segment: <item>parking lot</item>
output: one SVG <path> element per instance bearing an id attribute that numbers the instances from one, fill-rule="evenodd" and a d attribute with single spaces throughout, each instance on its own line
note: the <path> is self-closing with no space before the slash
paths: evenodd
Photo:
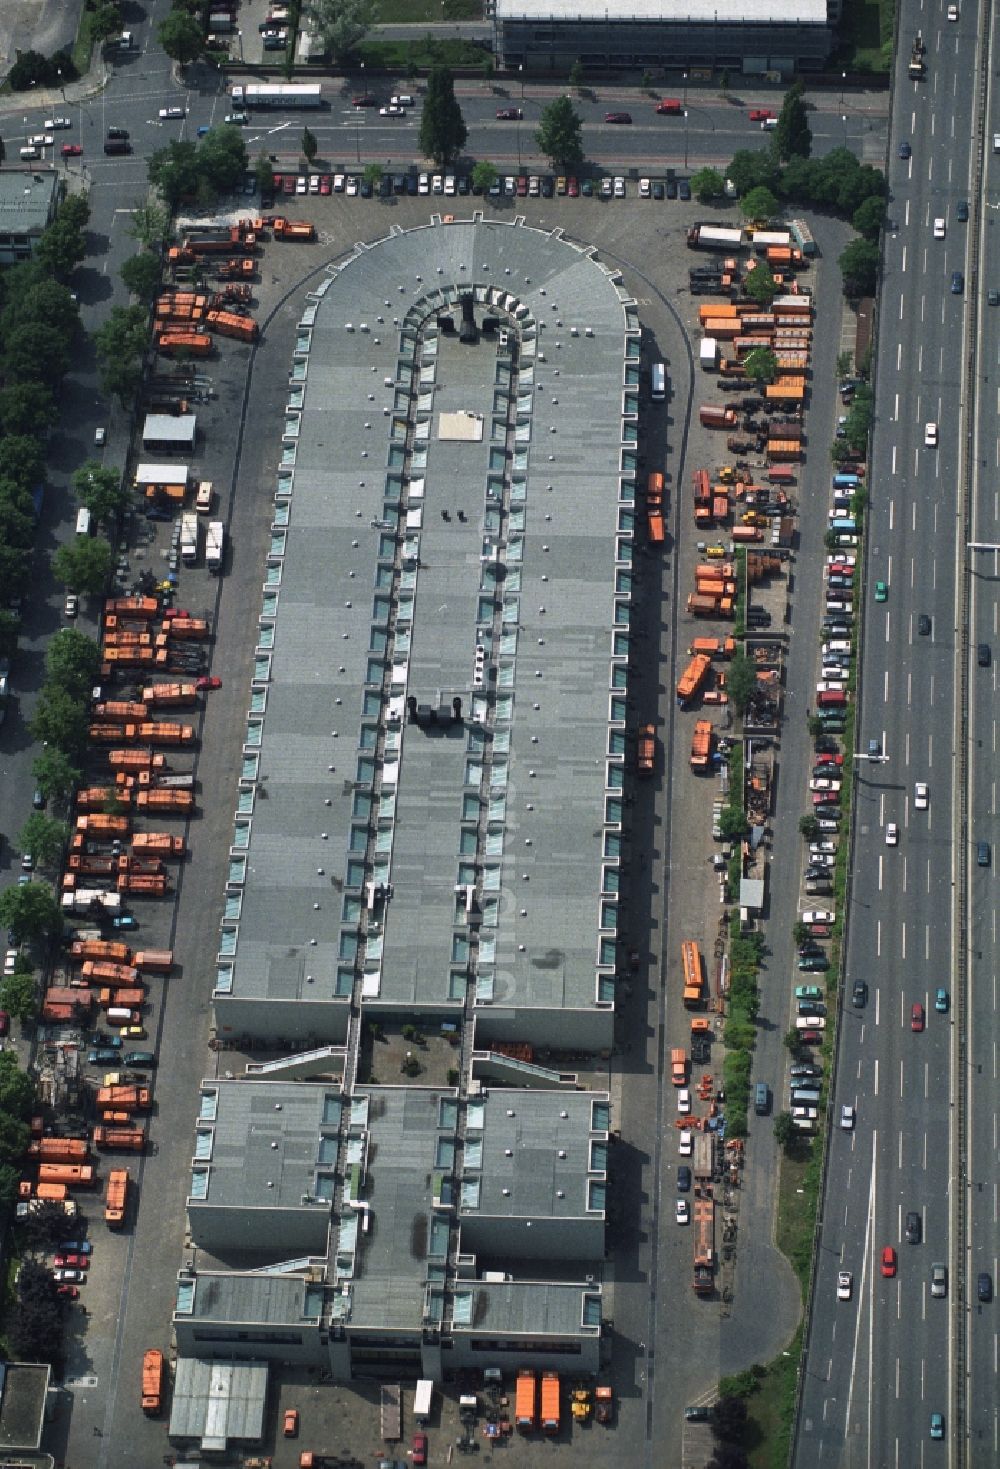
<path id="1" fill-rule="evenodd" d="M 656 719 L 661 741 L 657 780 L 635 815 L 632 838 L 633 884 L 627 899 L 626 931 L 641 955 L 620 1012 L 611 1081 L 623 1144 L 618 1154 L 606 1278 L 613 1307 L 610 1374 L 620 1403 L 615 1429 L 586 1429 L 588 1456 L 607 1462 L 646 1443 L 650 1363 L 657 1377 L 652 1430 L 672 1462 L 680 1462 L 680 1406 L 711 1391 L 720 1372 L 765 1359 L 784 1339 L 789 1308 L 788 1272 L 771 1247 L 766 1179 L 753 1171 L 753 1207 L 765 1213 L 742 1230 L 733 1266 L 733 1300 L 725 1307 L 695 1300 L 689 1288 L 690 1238 L 673 1220 L 676 1133 L 663 1105 L 659 1056 L 685 1023 L 676 984 L 681 936 L 696 937 L 711 956 L 721 908 L 712 872 L 711 788 L 684 770 L 690 733 L 674 724 L 673 667 L 698 628 L 680 611 L 699 552 L 687 502 L 690 469 L 714 452 L 712 437 L 696 423 L 700 384 L 693 379 L 689 346 L 698 304 L 687 292 L 686 227 L 705 212 L 693 204 L 639 197 L 635 181 L 625 181 L 625 198 L 604 202 L 582 194 L 529 192 L 478 198 L 440 194 L 438 201 L 407 192 L 369 199 L 333 188 L 327 193 L 281 195 L 290 218 L 313 220 L 319 236 L 314 244 L 267 244 L 252 307 L 264 333 L 256 350 L 227 340 L 198 374 L 206 380 L 192 474 L 213 481 L 230 543 L 225 576 L 213 580 L 202 565 L 180 571 L 177 602 L 211 623 L 210 669 L 224 680 L 197 716 L 197 815 L 188 827 L 190 855 L 177 874 L 177 901 L 141 906 L 142 943 L 173 948 L 178 968 L 153 996 L 147 1027 L 159 1054 L 150 1153 L 134 1167 L 139 1205 L 132 1228 L 115 1236 L 93 1223 L 94 1261 L 86 1288 L 87 1328 L 73 1342 L 67 1388 L 55 1426 L 65 1462 L 77 1466 L 159 1461 L 166 1448 L 163 1424 L 143 1418 L 138 1405 L 138 1363 L 150 1344 L 167 1349 L 176 1271 L 185 1253 L 184 1198 L 198 1083 L 204 1075 L 239 1068 L 233 1055 L 209 1051 L 210 991 L 233 811 L 236 731 L 245 715 L 262 566 L 269 538 L 268 507 L 280 450 L 280 424 L 302 284 L 359 240 L 427 221 L 429 204 L 440 214 L 474 209 L 594 242 L 607 262 L 619 265 L 638 301 L 650 355 L 668 363 L 672 393 L 663 410 L 648 414 L 643 468 L 665 464 L 672 535 L 663 552 L 638 552 L 636 601 L 643 653 L 637 672 L 636 717 Z M 377 1398 L 365 1384 L 343 1386 L 291 1381 L 281 1388 L 279 1405 L 297 1405 L 317 1447 L 367 1459 L 379 1452 Z M 135 518 L 128 550 L 129 570 L 162 566 L 171 541 L 169 524 Z M 456 1436 L 453 1400 L 431 1426 L 431 1463 L 440 1462 Z M 275 1411 L 275 1467 L 294 1463 L 298 1445 L 284 1443 Z M 550 1452 L 572 1453 L 582 1430 L 565 1427 Z M 503 1453 L 535 1457 L 538 1445 L 516 1440 Z M 820 259 L 813 279 L 836 278 Z M 839 324 L 826 321 L 828 339 L 839 340 Z M 817 359 L 813 392 L 827 370 Z M 821 553 L 818 536 L 803 556 Z M 839 250 L 835 232 L 824 258 Z M 770 1127 L 760 1130 L 764 1158 Z M 661 1305 L 650 1301 L 655 1278 Z"/>

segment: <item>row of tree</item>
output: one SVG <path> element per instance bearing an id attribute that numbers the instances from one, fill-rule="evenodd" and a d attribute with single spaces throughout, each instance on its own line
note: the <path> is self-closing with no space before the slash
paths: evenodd
<path id="1" fill-rule="evenodd" d="M 10 268 L 0 276 L 0 372 L 4 385 L 0 393 L 0 606 L 6 608 L 25 593 L 32 578 L 31 553 L 36 530 L 35 496 L 44 484 L 45 462 L 44 439 L 57 416 L 56 393 L 69 366 L 79 329 L 79 308 L 66 282 L 85 254 L 85 232 L 90 207 L 81 196 L 66 197 L 49 227 L 42 233 L 33 258 Z M 4 657 L 11 657 L 16 641 L 17 621 L 9 611 L 0 612 L 0 645 Z"/>

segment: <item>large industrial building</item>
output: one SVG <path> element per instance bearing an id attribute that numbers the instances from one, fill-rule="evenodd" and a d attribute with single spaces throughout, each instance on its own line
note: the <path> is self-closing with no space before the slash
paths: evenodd
<path id="1" fill-rule="evenodd" d="M 494 55 L 498 70 L 565 77 L 574 64 L 605 73 L 609 68 L 642 71 L 690 69 L 709 74 L 728 72 L 734 77 L 822 70 L 833 46 L 834 30 L 842 9 L 841 0 L 629 0 L 624 4 L 608 4 L 603 0 L 491 0 L 488 10 L 494 25 Z"/>
<path id="2" fill-rule="evenodd" d="M 305 301 L 292 361 L 215 979 L 218 1040 L 263 1048 L 266 1057 L 202 1086 L 188 1205 L 193 1254 L 179 1277 L 174 1326 L 181 1356 L 310 1363 L 343 1380 L 365 1373 L 442 1380 L 461 1368 L 531 1364 L 594 1373 L 600 1364 L 607 1173 L 613 1130 L 606 1082 L 614 1016 L 624 812 L 640 332 L 635 302 L 594 252 L 550 232 L 476 217 L 393 233 L 335 266 Z"/>

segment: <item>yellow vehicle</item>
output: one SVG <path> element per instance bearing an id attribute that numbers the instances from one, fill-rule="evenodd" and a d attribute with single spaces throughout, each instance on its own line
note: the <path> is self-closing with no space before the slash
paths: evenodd
<path id="1" fill-rule="evenodd" d="M 737 478 L 737 473 L 734 467 L 727 465 L 720 468 L 718 472 L 718 477 L 721 482 L 726 483 L 734 482 Z"/>
<path id="2" fill-rule="evenodd" d="M 579 1422 L 584 1422 L 588 1420 L 591 1412 L 591 1397 L 589 1389 L 583 1387 L 579 1387 L 573 1390 L 571 1400 L 571 1410 L 574 1421 Z"/>
<path id="3" fill-rule="evenodd" d="M 716 544 L 705 547 L 705 554 L 708 558 L 717 559 L 723 558 L 726 554 L 726 550 L 724 546 L 720 544 Z"/>

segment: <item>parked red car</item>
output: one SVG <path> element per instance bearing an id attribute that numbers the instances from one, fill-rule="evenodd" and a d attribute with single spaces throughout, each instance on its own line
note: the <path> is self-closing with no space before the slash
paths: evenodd
<path id="1" fill-rule="evenodd" d="M 776 115 L 771 109 L 756 108 L 749 111 L 749 121 L 762 122 L 773 119 Z"/>
<path id="2" fill-rule="evenodd" d="M 426 1433 L 418 1432 L 413 1435 L 411 1451 L 411 1458 L 413 1466 L 427 1466 L 428 1440 Z"/>
<path id="3" fill-rule="evenodd" d="M 509 107 L 497 110 L 496 117 L 499 120 L 521 120 L 523 116 L 522 109 L 515 107 Z"/>
<path id="4" fill-rule="evenodd" d="M 67 143 L 61 146 L 61 157 L 73 157 L 82 155 L 83 150 L 80 144 Z"/>
<path id="5" fill-rule="evenodd" d="M 195 686 L 198 691 L 219 689 L 222 685 L 221 677 L 217 676 L 206 676 L 208 675 L 197 678 Z"/>
<path id="6" fill-rule="evenodd" d="M 57 1253 L 54 1259 L 54 1268 L 67 1268 L 85 1270 L 89 1268 L 90 1262 L 90 1256 L 74 1252 Z"/>

